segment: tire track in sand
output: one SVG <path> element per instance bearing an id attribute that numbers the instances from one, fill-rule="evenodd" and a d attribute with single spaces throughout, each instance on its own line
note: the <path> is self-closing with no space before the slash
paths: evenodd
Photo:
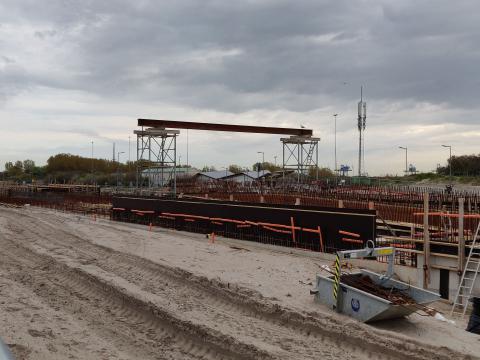
<path id="1" fill-rule="evenodd" d="M 172 304 L 179 305 L 175 310 L 184 312 L 191 308 L 195 308 L 197 314 L 201 314 L 203 318 L 197 320 L 213 319 L 217 323 L 228 324 L 231 328 L 227 335 L 245 334 L 245 339 L 254 339 L 257 347 L 259 339 L 263 339 L 265 343 L 261 349 L 273 353 L 279 358 L 291 358 L 295 353 L 301 358 L 318 358 L 318 350 L 327 358 L 338 358 L 339 354 L 343 358 L 355 359 L 360 357 L 351 355 L 329 339 L 310 334 L 311 331 L 289 326 L 287 322 L 274 314 L 269 314 L 269 318 L 266 322 L 264 314 L 251 309 L 250 304 L 233 301 L 225 296 L 225 290 L 213 284 L 205 278 L 196 277 L 179 269 L 174 269 L 163 267 L 149 261 L 94 245 L 74 236 L 58 231 L 49 224 L 21 224 L 24 236 L 31 234 L 26 243 L 31 244 L 30 239 L 35 239 L 35 247 L 40 246 L 40 242 L 47 241 L 50 246 L 45 248 L 50 252 L 54 251 L 64 262 L 76 256 L 78 261 L 97 266 L 109 272 L 122 277 L 133 283 L 140 283 L 144 289 L 156 294 L 160 293 L 166 302 L 162 305 L 167 307 Z M 10 223 L 12 233 L 18 233 L 20 224 Z M 315 346 L 309 346 L 309 342 L 315 342 Z M 228 294 L 235 297 L 239 294 Z M 62 240 L 54 240 L 57 236 Z"/>
<path id="2" fill-rule="evenodd" d="M 230 289 L 221 282 L 214 282 L 179 269 L 166 267 L 135 256 L 117 252 L 91 243 L 74 234 L 59 228 L 59 222 L 51 214 L 47 219 L 30 223 L 21 225 L 27 239 L 36 234 L 36 244 L 46 249 L 55 250 L 57 255 L 95 265 L 106 271 L 121 277 L 178 305 L 176 310 L 186 312 L 193 308 L 207 317 L 195 319 L 201 322 L 208 318 L 231 323 L 230 328 L 221 330 L 234 335 L 242 335 L 247 340 L 245 332 L 256 338 L 261 338 L 266 349 L 270 344 L 283 350 L 276 353 L 279 357 L 295 354 L 302 358 L 334 357 L 347 358 L 382 358 L 443 359 L 451 356 L 443 356 L 427 346 L 419 347 L 417 343 L 406 344 L 400 339 L 367 339 L 372 336 L 360 327 L 346 328 L 339 324 L 335 324 L 333 319 L 317 319 L 299 314 L 259 300 L 257 294 L 241 288 Z"/>
<path id="3" fill-rule="evenodd" d="M 44 255 L 33 252 L 29 249 L 3 237 L 0 240 L 2 248 L 0 255 L 0 266 L 2 273 L 25 286 L 32 288 L 35 293 L 42 298 L 53 308 L 76 314 L 81 320 L 89 323 L 94 331 L 113 342 L 120 349 L 129 351 L 134 358 L 157 359 L 236 359 L 269 358 L 268 354 L 263 353 L 254 347 L 240 343 L 236 340 L 197 325 L 180 320 L 152 304 L 131 296 L 112 284 L 76 268 L 72 268 Z"/>

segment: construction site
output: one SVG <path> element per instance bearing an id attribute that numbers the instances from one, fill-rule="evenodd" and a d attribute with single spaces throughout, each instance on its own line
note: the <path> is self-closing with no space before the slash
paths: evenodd
<path id="1" fill-rule="evenodd" d="M 397 186 L 377 186 L 336 181 L 328 184 L 318 181 L 318 141 L 312 129 L 255 126 L 145 119 L 138 119 L 136 130 L 136 186 L 101 187 L 97 185 L 0 183 L 1 302 L 2 337 L 14 358 L 23 359 L 359 359 L 478 359 L 480 343 L 478 331 L 480 284 L 480 192 Z M 279 137 L 282 154 L 281 171 L 269 172 L 262 169 L 243 173 L 186 171 L 178 163 L 176 143 L 183 130 L 258 133 Z M 359 107 L 360 150 L 358 175 L 362 175 L 361 115 L 365 108 Z M 306 175 L 317 171 L 317 179 L 308 179 Z"/>

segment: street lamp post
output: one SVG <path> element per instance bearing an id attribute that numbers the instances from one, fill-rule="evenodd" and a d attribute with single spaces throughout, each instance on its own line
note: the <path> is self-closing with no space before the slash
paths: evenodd
<path id="1" fill-rule="evenodd" d="M 128 144 L 128 159 L 129 165 L 130 167 L 131 157 L 131 138 L 132 137 L 128 136 L 129 143 Z"/>
<path id="2" fill-rule="evenodd" d="M 120 164 L 120 155 L 125 153 L 122 151 L 117 153 L 117 160 L 118 164 L 117 169 L 117 188 L 119 185 L 119 180 Z"/>
<path id="3" fill-rule="evenodd" d="M 120 154 L 124 154 L 126 152 L 122 151 L 121 152 L 117 152 L 117 160 L 120 165 Z"/>
<path id="4" fill-rule="evenodd" d="M 94 182 L 93 175 L 93 139 L 92 142 L 92 182 Z"/>
<path id="5" fill-rule="evenodd" d="M 264 152 L 263 151 L 261 152 L 257 152 L 262 154 L 262 167 L 264 162 L 265 162 L 264 157 Z"/>
<path id="6" fill-rule="evenodd" d="M 256 153 L 261 154 L 262 154 L 262 163 L 261 165 L 263 171 L 264 161 L 265 163 L 264 157 L 264 153 L 263 151 L 259 151 Z M 260 166 L 257 167 L 258 173 L 259 174 L 260 172 Z"/>
<path id="7" fill-rule="evenodd" d="M 450 145 L 442 145 L 442 147 L 449 148 L 449 171 L 450 181 L 452 181 L 452 152 L 451 154 L 452 148 Z"/>
<path id="8" fill-rule="evenodd" d="M 408 148 L 406 147 L 399 146 L 399 148 L 405 150 L 405 175 L 409 174 L 408 173 Z"/>
<path id="9" fill-rule="evenodd" d="M 262 171 L 264 175 L 264 171 L 263 168 L 265 160 L 264 159 L 264 153 L 263 151 L 259 151 L 256 153 L 261 154 L 262 154 Z M 257 166 L 257 181 L 260 181 L 260 171 L 260 166 Z M 260 191 L 262 195 L 263 193 L 262 183 L 260 182 Z"/>

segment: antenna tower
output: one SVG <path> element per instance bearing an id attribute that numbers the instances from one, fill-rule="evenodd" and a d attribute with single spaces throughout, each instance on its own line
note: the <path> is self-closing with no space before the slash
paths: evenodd
<path id="1" fill-rule="evenodd" d="M 366 126 L 366 102 L 363 101 L 363 86 L 361 86 L 361 98 L 359 103 L 358 101 L 358 119 L 359 141 L 359 148 L 358 171 L 358 176 L 362 176 L 362 172 L 364 164 L 364 133 Z"/>

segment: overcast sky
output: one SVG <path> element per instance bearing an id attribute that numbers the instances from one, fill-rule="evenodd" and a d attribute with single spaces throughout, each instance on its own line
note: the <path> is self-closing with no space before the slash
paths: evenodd
<path id="1" fill-rule="evenodd" d="M 0 0 L 0 163 L 29 158 L 43 165 L 49 156 L 61 152 L 90 156 L 92 140 L 96 157 L 111 158 L 113 141 L 123 153 L 121 160 L 129 158 L 128 137 L 132 136 L 131 159 L 135 159 L 134 131 L 138 117 L 178 120 L 283 126 L 310 127 L 320 139 L 320 165 L 334 167 L 334 137 L 333 114 L 338 112 L 337 137 L 339 163 L 357 166 L 358 138 L 356 110 L 362 84 L 367 103 L 366 170 L 372 175 L 401 173 L 404 167 L 404 153 L 397 146 L 409 147 L 409 161 L 425 172 L 446 161 L 449 152 L 441 144 L 452 145 L 454 155 L 479 153 L 480 133 L 480 76 L 480 4 L 476 1 L 387 1 L 255 0 L 177 1 Z M 193 166 L 214 165 L 218 168 L 234 163 L 249 167 L 260 158 L 256 151 L 264 151 L 267 161 L 280 161 L 282 149 L 278 136 L 189 131 L 189 160 Z M 182 131 L 178 144 L 183 163 L 186 158 L 186 132 Z"/>

